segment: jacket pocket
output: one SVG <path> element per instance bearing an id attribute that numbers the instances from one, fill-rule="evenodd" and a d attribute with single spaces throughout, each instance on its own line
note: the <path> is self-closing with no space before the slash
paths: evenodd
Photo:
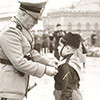
<path id="1" fill-rule="evenodd" d="M 5 65 L 7 66 L 2 67 L 2 69 L 0 69 L 1 70 L 2 70 L 0 73 L 0 91 L 6 92 L 10 93 L 9 92 L 13 93 L 17 93 L 20 94 L 18 93 L 24 94 L 26 89 L 26 79 L 24 75 L 23 77 L 19 75 L 19 74 L 14 71 L 15 70 L 13 66 L 9 65 Z"/>

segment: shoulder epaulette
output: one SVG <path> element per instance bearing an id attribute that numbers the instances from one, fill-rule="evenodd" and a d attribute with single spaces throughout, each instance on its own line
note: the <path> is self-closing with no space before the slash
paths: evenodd
<path id="1" fill-rule="evenodd" d="M 21 31 L 22 31 L 22 26 L 19 24 L 17 24 L 16 27 L 18 29 Z"/>

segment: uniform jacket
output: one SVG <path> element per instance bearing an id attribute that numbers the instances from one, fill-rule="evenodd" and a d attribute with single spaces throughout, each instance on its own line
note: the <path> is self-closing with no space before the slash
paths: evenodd
<path id="1" fill-rule="evenodd" d="M 11 65 L 9 65 L 0 63 L 0 97 L 11 98 L 22 99 L 24 96 L 27 88 L 28 82 L 28 75 L 30 75 L 38 77 L 42 77 L 44 74 L 45 69 L 45 65 L 49 64 L 48 63 L 48 60 L 41 56 L 37 51 L 33 50 L 32 49 L 31 43 L 33 42 L 29 32 L 25 29 L 21 23 L 14 17 L 15 18 L 12 18 L 9 24 L 5 27 L 3 29 L 0 34 L 0 58 L 8 60 L 13 64 Z M 32 60 L 27 60 L 24 56 L 29 54 Z M 20 71 L 26 74 L 24 76 L 23 75 L 22 77 L 16 70 Z"/>
<path id="2" fill-rule="evenodd" d="M 61 91 L 60 97 L 61 98 L 57 100 L 72 100 L 72 93 L 74 89 L 78 89 L 79 85 L 80 78 L 79 71 L 77 71 L 81 68 L 80 67 L 77 62 L 76 57 L 73 56 L 75 55 L 68 55 L 66 59 L 66 62 L 60 65 L 58 69 L 58 74 L 54 77 L 55 81 L 55 89 L 57 92 L 56 93 L 60 91 Z M 56 96 L 59 94 L 54 95 Z M 58 98 L 57 96 L 56 98 Z"/>

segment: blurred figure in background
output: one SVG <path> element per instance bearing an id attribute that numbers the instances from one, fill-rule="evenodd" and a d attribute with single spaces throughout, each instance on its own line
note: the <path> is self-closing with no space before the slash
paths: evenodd
<path id="1" fill-rule="evenodd" d="M 51 31 L 48 36 L 49 38 L 49 49 L 50 53 L 53 53 L 54 49 L 54 40 L 53 33 Z"/>
<path id="2" fill-rule="evenodd" d="M 42 39 L 43 41 L 42 45 L 43 53 L 47 53 L 48 52 L 49 42 L 48 33 L 45 29 L 42 35 Z"/>
<path id="3" fill-rule="evenodd" d="M 53 35 L 55 40 L 54 49 L 54 55 L 59 61 L 60 56 L 58 51 L 59 41 L 62 36 L 66 34 L 66 32 L 61 29 L 61 24 L 57 24 L 56 27 L 56 31 L 54 31 Z"/>
<path id="4" fill-rule="evenodd" d="M 39 34 L 35 34 L 34 38 L 35 40 L 35 45 L 34 49 L 36 49 L 40 54 L 40 52 L 42 48 L 42 44 L 43 42 L 41 34 L 37 33 Z"/>
<path id="5" fill-rule="evenodd" d="M 82 63 L 82 68 L 86 68 L 86 64 L 85 66 L 86 62 L 86 57 L 87 51 L 84 44 L 85 39 L 84 41 L 82 37 L 81 36 L 81 41 L 79 49 L 77 51 L 77 55 L 79 58 L 81 65 Z"/>

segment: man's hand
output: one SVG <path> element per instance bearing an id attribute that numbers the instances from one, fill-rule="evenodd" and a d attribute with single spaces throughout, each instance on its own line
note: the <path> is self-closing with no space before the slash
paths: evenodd
<path id="1" fill-rule="evenodd" d="M 48 65 L 53 67 L 57 69 L 58 69 L 58 65 L 59 61 L 56 59 L 52 60 L 50 60 L 48 64 Z"/>
<path id="2" fill-rule="evenodd" d="M 58 70 L 53 67 L 49 66 L 46 66 L 46 67 L 45 71 L 46 75 L 53 76 L 57 74 L 58 72 Z"/>

